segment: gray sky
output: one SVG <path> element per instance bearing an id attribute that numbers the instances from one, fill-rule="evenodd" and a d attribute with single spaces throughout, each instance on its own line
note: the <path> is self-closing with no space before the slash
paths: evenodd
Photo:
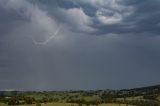
<path id="1" fill-rule="evenodd" d="M 74 89 L 72 90 L 83 89 L 116 89 L 138 87 L 152 85 L 160 83 L 160 4 L 160 0 L 81 0 L 0 0 L 0 86 L 0 90 L 67 90 Z"/>

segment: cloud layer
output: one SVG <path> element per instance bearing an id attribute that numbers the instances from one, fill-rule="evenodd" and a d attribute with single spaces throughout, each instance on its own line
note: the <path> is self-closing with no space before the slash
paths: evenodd
<path id="1" fill-rule="evenodd" d="M 79 89 L 100 89 L 111 88 L 115 89 L 136 87 L 156 84 L 160 83 L 159 73 L 160 65 L 160 42 L 160 30 L 159 32 L 160 24 L 160 5 L 159 0 L 150 1 L 150 0 L 141 1 L 137 0 L 132 1 L 128 0 L 47 0 L 40 0 L 36 1 L 30 0 L 1 0 L 0 3 L 0 61 L 0 83 L 1 85 L 0 90 L 8 89 L 27 90 L 56 90 Z"/>

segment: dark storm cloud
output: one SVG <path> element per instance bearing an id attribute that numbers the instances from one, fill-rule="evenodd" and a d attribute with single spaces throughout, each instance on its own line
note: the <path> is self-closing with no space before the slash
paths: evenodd
<path id="1" fill-rule="evenodd" d="M 120 11 L 118 12 L 122 15 L 125 10 L 130 8 L 126 8 L 128 7 L 131 7 L 132 9 L 128 11 L 127 11 L 131 14 L 125 17 L 124 17 L 122 21 L 116 24 L 98 24 L 98 23 L 96 20 L 97 23 L 92 26 L 101 30 L 98 32 L 102 34 L 111 33 L 123 34 L 126 33 L 145 33 L 147 32 L 153 35 L 153 32 L 155 35 L 160 34 L 158 23 L 160 22 L 160 14 L 159 9 L 160 11 L 160 5 L 159 7 L 160 2 L 157 0 L 152 1 L 150 0 L 142 1 L 138 1 L 122 0 L 120 4 L 125 7 L 126 7 L 122 12 L 117 9 L 116 11 Z M 96 18 L 96 17 L 97 16 L 93 17 Z"/>
<path id="2" fill-rule="evenodd" d="M 160 4 L 158 0 L 147 0 L 143 1 L 135 0 L 133 1 L 127 0 L 61 0 L 8 0 L 1 0 L 0 3 L 0 76 L 0 90 L 10 89 L 27 90 L 55 90 L 78 89 L 91 89 L 120 88 L 126 88 L 150 85 L 160 83 L 159 73 L 160 65 L 160 42 L 159 32 L 160 22 Z"/>
<path id="3" fill-rule="evenodd" d="M 141 1 L 137 1 L 121 0 L 117 0 L 118 2 L 113 3 L 109 1 L 100 0 L 100 1 L 95 0 L 91 1 L 77 1 L 71 0 L 65 1 L 67 0 L 51 1 L 47 1 L 42 0 L 38 1 L 35 1 L 35 4 L 38 3 L 42 5 L 46 5 L 44 7 L 48 8 L 48 12 L 49 12 L 54 15 L 59 20 L 67 23 L 68 19 L 67 20 L 63 13 L 61 14 L 62 11 L 59 11 L 57 8 L 71 9 L 76 8 L 82 8 L 85 15 L 89 16 L 92 23 L 91 23 L 87 25 L 98 30 L 97 32 L 92 32 L 95 34 L 117 33 L 117 34 L 122 33 L 133 33 L 131 32 L 139 33 L 143 33 L 147 31 L 149 33 L 159 34 L 159 27 L 160 18 L 159 20 L 160 15 L 159 11 L 160 9 L 159 2 L 158 0 L 150 1 L 152 0 Z M 116 20 L 115 18 L 115 22 L 109 23 L 109 24 L 104 22 L 101 23 L 98 16 L 96 15 L 98 11 L 101 11 L 101 9 L 105 9 L 101 12 L 104 12 L 102 16 L 106 16 L 106 18 L 113 18 L 114 18 L 115 13 L 122 14 L 124 15 L 123 16 L 118 18 L 122 18 L 121 22 L 116 22 Z M 110 16 L 108 12 L 106 12 L 105 14 L 105 10 L 111 10 L 110 11 Z M 72 27 L 73 31 L 76 30 L 74 26 Z M 109 20 L 106 19 L 106 22 L 109 21 L 107 22 L 112 21 L 109 19 Z M 57 9 L 57 11 L 54 11 L 54 9 Z M 130 14 L 126 16 L 125 15 L 124 17 L 125 14 Z M 72 25 L 71 23 L 68 24 Z M 98 5 L 95 4 L 97 3 Z"/>
<path id="4" fill-rule="evenodd" d="M 156 0 L 152 1 L 150 0 L 148 0 L 144 1 L 135 1 L 132 3 L 133 2 L 129 3 L 126 4 L 130 5 L 133 5 L 135 8 L 135 12 L 124 21 L 126 23 L 132 23 L 126 26 L 124 26 L 126 28 L 123 28 L 123 26 L 122 25 L 122 29 L 127 30 L 122 32 L 127 32 L 131 33 L 133 32 L 137 33 L 138 31 L 138 33 L 147 32 L 152 34 L 153 36 L 153 32 L 155 34 L 160 34 L 159 30 L 159 26 L 157 25 L 160 21 L 159 16 L 160 18 L 160 11 L 159 13 L 160 7 L 159 5 L 160 1 Z"/>

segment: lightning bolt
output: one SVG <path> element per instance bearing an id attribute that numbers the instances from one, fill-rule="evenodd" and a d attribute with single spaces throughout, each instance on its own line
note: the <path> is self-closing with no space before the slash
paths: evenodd
<path id="1" fill-rule="evenodd" d="M 32 38 L 33 43 L 36 45 L 45 45 L 52 39 L 60 32 L 61 26 L 59 27 L 58 28 L 55 33 L 46 40 L 42 42 L 39 42 Z"/>

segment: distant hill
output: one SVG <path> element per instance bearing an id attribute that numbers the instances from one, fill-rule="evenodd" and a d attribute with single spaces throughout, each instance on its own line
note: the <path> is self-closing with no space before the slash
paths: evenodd
<path id="1" fill-rule="evenodd" d="M 155 89 L 159 90 L 160 89 L 160 85 L 155 85 L 153 86 L 141 87 L 137 88 L 127 89 L 122 89 L 122 91 L 125 90 L 140 91 L 144 91 L 153 90 L 157 90 Z"/>

